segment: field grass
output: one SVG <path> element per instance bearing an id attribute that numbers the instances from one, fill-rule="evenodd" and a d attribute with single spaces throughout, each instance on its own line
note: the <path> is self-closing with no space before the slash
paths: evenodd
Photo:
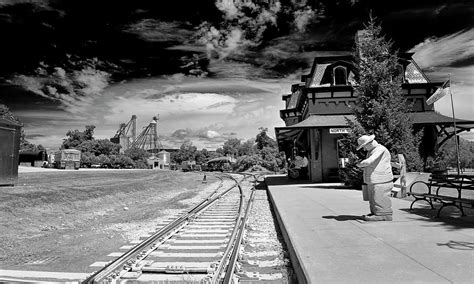
<path id="1" fill-rule="evenodd" d="M 189 208 L 200 201 L 213 190 L 212 182 L 217 182 L 216 178 L 208 176 L 208 184 L 202 184 L 203 174 L 191 172 L 186 173 L 170 171 L 135 170 L 87 171 L 53 171 L 19 173 L 18 184 L 13 187 L 0 187 L 0 263 L 0 268 L 42 270 L 89 272 L 91 263 L 116 250 L 121 246 L 138 237 L 140 233 L 146 232 L 154 229 L 161 219 L 181 210 Z M 35 258 L 49 256 L 57 260 L 44 266 L 32 264 Z"/>

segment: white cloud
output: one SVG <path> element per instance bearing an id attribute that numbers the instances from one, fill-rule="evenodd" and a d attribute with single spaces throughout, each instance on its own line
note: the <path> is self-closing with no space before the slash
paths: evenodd
<path id="1" fill-rule="evenodd" d="M 473 99 L 474 89 L 474 66 L 471 62 L 474 57 L 474 28 L 438 38 L 429 38 L 412 48 L 410 51 L 415 52 L 414 57 L 415 60 L 430 78 L 433 82 L 441 82 L 445 81 L 449 78 L 451 81 L 451 87 L 456 117 L 465 119 L 474 120 L 474 103 Z M 448 116 L 452 116 L 450 96 L 446 96 L 435 103 L 435 109 L 441 113 Z"/>
<path id="2" fill-rule="evenodd" d="M 77 70 L 67 73 L 62 67 L 55 67 L 53 72 L 49 74 L 43 72 L 39 75 L 35 76 L 17 75 L 12 78 L 11 83 L 22 87 L 54 102 L 59 102 L 65 111 L 78 118 L 90 113 L 89 109 L 101 95 L 103 90 L 108 86 L 110 75 L 106 72 L 88 67 L 81 70 Z"/>
<path id="3" fill-rule="evenodd" d="M 222 136 L 216 131 L 210 130 L 209 129 L 206 133 L 206 137 L 209 138 L 214 138 Z"/>
<path id="4" fill-rule="evenodd" d="M 309 7 L 299 10 L 295 11 L 294 15 L 295 19 L 294 18 L 294 23 L 296 27 L 299 32 L 305 32 L 307 26 L 314 18 L 316 14 L 316 12 Z"/>
<path id="5" fill-rule="evenodd" d="M 277 23 L 277 13 L 281 10 L 281 5 L 279 1 L 274 2 L 268 7 L 250 2 L 237 2 L 229 0 L 223 0 L 221 1 L 216 1 L 216 7 L 224 12 L 224 20 L 219 27 L 215 27 L 208 23 L 203 23 L 198 30 L 197 35 L 198 41 L 206 47 L 208 58 L 221 60 L 227 57 L 233 53 L 251 46 L 257 45 L 261 42 L 263 34 L 268 26 L 275 26 Z M 248 16 L 244 11 L 244 9 L 251 12 Z"/>
<path id="6" fill-rule="evenodd" d="M 432 37 L 417 45 L 410 50 L 411 52 L 415 52 L 415 58 L 418 63 L 425 68 L 429 67 L 444 66 L 448 66 L 460 60 L 474 57 L 474 28 L 470 29 L 471 30 L 460 31 L 456 33 L 439 38 Z"/>

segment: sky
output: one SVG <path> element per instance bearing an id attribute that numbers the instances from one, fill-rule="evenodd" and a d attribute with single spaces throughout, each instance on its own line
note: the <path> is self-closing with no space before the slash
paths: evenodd
<path id="1" fill-rule="evenodd" d="M 127 123 L 133 114 L 137 116 L 137 133 L 148 125 L 154 116 L 159 116 L 158 127 L 159 139 L 165 148 L 176 148 L 189 139 L 197 148 L 216 149 L 230 138 L 248 139 L 256 137 L 259 127 L 268 127 L 270 136 L 274 136 L 274 127 L 285 126 L 278 113 L 284 106 L 281 96 L 290 93 L 291 85 L 299 83 L 301 75 L 308 73 L 315 55 L 351 50 L 355 31 L 361 28 L 371 12 L 381 21 L 383 31 L 398 50 L 414 52 L 414 58 L 432 82 L 442 82 L 450 78 L 456 117 L 474 120 L 474 6 L 467 1 L 390 1 L 385 5 L 364 1 L 275 1 L 274 5 L 252 4 L 235 5 L 232 1 L 174 1 L 171 8 L 162 7 L 152 1 L 104 1 L 97 5 L 94 1 L 5 1 L 0 0 L 0 30 L 7 48 L 0 56 L 0 103 L 6 104 L 22 121 L 29 141 L 53 149 L 58 149 L 68 130 L 83 130 L 86 125 L 95 125 L 95 138 L 112 138 L 121 123 Z M 448 96 L 435 103 L 436 110 L 448 116 L 453 115 Z"/>

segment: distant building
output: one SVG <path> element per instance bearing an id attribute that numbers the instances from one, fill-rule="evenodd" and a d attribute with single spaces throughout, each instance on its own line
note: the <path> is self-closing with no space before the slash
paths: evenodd
<path id="1" fill-rule="evenodd" d="M 48 154 L 46 150 L 21 150 L 19 153 L 19 165 L 26 166 L 37 167 L 41 167 L 45 166 L 48 162 Z"/>
<path id="2" fill-rule="evenodd" d="M 21 132 L 22 124 L 9 115 L 0 114 L 0 186 L 11 186 L 15 184 L 17 180 L 18 176 L 19 153 Z"/>
<path id="3" fill-rule="evenodd" d="M 280 150 L 285 152 L 288 158 L 304 152 L 309 161 L 307 179 L 312 182 L 326 182 L 338 180 L 338 169 L 343 166 L 346 160 L 339 151 L 338 142 L 349 130 L 345 118 L 353 118 L 351 107 L 356 106 L 357 98 L 354 92 L 356 66 L 353 56 L 350 52 L 343 54 L 339 52 L 335 55 L 315 57 L 309 74 L 301 76 L 301 83 L 292 85 L 290 94 L 282 95 L 285 102 L 285 109 L 280 111 L 280 116 L 284 121 L 286 126 L 275 128 L 278 145 Z M 403 76 L 402 90 L 408 101 L 409 105 L 413 104 L 411 111 L 415 128 L 423 130 L 426 138 L 440 145 L 455 134 L 453 127 L 453 118 L 436 113 L 433 105 L 427 105 L 426 101 L 443 82 L 430 82 L 416 63 L 412 57 L 413 53 L 398 54 L 400 58 L 399 67 L 400 71 Z M 474 121 L 456 119 L 457 133 L 474 128 Z M 356 42 L 363 39 L 363 34 L 357 33 Z"/>

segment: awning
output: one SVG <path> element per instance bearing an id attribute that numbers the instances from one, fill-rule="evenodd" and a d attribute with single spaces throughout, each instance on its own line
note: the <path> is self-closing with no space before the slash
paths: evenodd
<path id="1" fill-rule="evenodd" d="M 433 111 L 426 112 L 420 112 L 412 113 L 413 117 L 414 124 L 427 125 L 441 125 L 446 126 L 453 125 L 453 118 L 441 114 Z M 456 119 L 456 127 L 468 129 L 474 128 L 474 121 L 467 120 L 461 119 Z"/>
<path id="2" fill-rule="evenodd" d="M 294 140 L 303 130 L 311 128 L 324 128 L 347 127 L 346 119 L 354 120 L 356 116 L 349 114 L 344 115 L 311 115 L 304 120 L 296 124 L 285 127 L 279 127 L 275 128 L 277 140 L 283 142 L 282 140 Z M 426 112 L 421 112 L 411 113 L 414 125 L 436 125 L 440 127 L 442 132 L 449 137 L 453 135 L 453 118 L 438 113 L 433 111 Z M 474 128 L 474 121 L 460 119 L 456 119 L 456 126 L 457 130 L 456 133 L 467 131 Z"/>
<path id="3" fill-rule="evenodd" d="M 282 128 L 287 128 L 291 129 L 298 128 L 329 127 L 346 127 L 347 125 L 346 121 L 346 117 L 352 120 L 356 118 L 352 115 L 311 115 L 304 120 L 296 124 Z"/>
<path id="4" fill-rule="evenodd" d="M 307 128 L 316 128 L 343 127 L 347 127 L 346 119 L 352 120 L 356 119 L 354 115 L 346 114 L 348 115 L 311 115 L 304 120 L 296 124 L 290 126 L 277 128 L 275 129 L 284 129 Z M 421 112 L 411 113 L 414 125 L 442 125 L 444 126 L 453 125 L 453 118 L 438 113 L 436 112 L 431 111 L 427 112 Z M 456 119 L 456 125 L 467 129 L 474 128 L 474 121 L 467 120 L 461 119 Z"/>

